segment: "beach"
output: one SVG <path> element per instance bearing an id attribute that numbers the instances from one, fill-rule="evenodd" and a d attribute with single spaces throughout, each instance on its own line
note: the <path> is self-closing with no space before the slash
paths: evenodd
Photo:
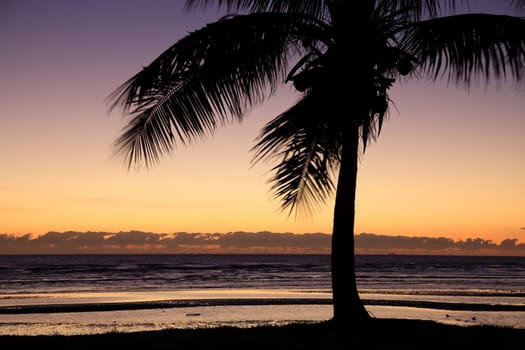
<path id="1" fill-rule="evenodd" d="M 298 323 L 315 323 L 329 321 L 332 316 L 331 292 L 318 290 L 250 289 L 210 289 L 162 292 L 99 292 L 13 295 L 0 299 L 0 335 L 34 336 L 39 335 L 82 335 L 112 333 L 124 333 L 178 329 L 216 328 L 225 327 L 247 328 L 263 326 L 281 326 Z M 376 319 L 404 319 L 433 321 L 441 324 L 465 326 L 494 326 L 525 329 L 525 306 L 517 304 L 492 304 L 457 302 L 451 303 L 423 300 L 419 297 L 401 299 L 394 294 L 389 298 L 377 299 L 372 295 L 362 294 L 362 300 L 371 316 Z"/>
<path id="2" fill-rule="evenodd" d="M 319 349 L 382 349 L 386 348 L 401 349 L 471 349 L 493 347 L 508 349 L 519 347 L 525 337 L 525 329 L 485 326 L 466 326 L 446 325 L 431 321 L 411 320 L 373 319 L 363 324 L 356 324 L 338 328 L 327 321 L 311 323 L 297 323 L 280 326 L 262 326 L 245 328 L 229 327 L 182 329 L 124 333 L 114 332 L 105 334 L 68 336 L 59 335 L 41 336 L 0 336 L 0 346 L 4 349 L 22 348 L 67 349 L 79 350 L 83 349 L 130 348 L 138 349 L 143 348 L 210 349 Z"/>
<path id="3" fill-rule="evenodd" d="M 66 336 L 187 330 L 230 327 L 243 328 L 285 326 L 293 324 L 314 324 L 330 320 L 332 316 L 332 298 L 330 286 L 330 256 L 315 255 L 57 255 L 53 256 L 0 256 L 0 335 L 37 336 L 62 335 Z M 391 256 L 357 256 L 357 278 L 360 296 L 371 317 L 377 320 L 389 319 L 430 321 L 443 325 L 525 328 L 525 258 L 489 257 Z"/>

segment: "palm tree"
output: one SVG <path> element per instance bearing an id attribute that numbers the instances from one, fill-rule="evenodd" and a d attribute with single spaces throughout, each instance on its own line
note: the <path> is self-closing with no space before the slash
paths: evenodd
<path id="1" fill-rule="evenodd" d="M 291 83 L 301 94 L 301 99 L 265 126 L 256 141 L 254 162 L 277 160 L 270 182 L 283 210 L 309 214 L 335 196 L 331 253 L 333 305 L 333 320 L 338 324 L 367 320 L 369 315 L 360 299 L 356 283 L 354 255 L 354 223 L 356 183 L 359 156 L 369 142 L 378 136 L 390 104 L 388 92 L 396 80 L 424 76 L 432 80 L 443 78 L 469 86 L 475 78 L 498 79 L 514 78 L 519 82 L 523 77 L 525 62 L 525 19 L 511 16 L 454 12 L 456 1 L 420 0 L 272 0 L 186 0 L 187 7 L 216 4 L 241 13 L 227 16 L 185 36 L 110 95 L 114 106 L 122 106 L 132 119 L 116 142 L 116 151 L 124 154 L 129 165 L 145 163 L 148 167 L 158 162 L 161 156 L 173 150 L 177 142 L 186 143 L 210 134 L 217 127 L 243 118 L 247 109 L 272 95 L 280 83 Z M 510 4 L 519 8 L 525 4 L 525 0 L 513 0 Z"/>

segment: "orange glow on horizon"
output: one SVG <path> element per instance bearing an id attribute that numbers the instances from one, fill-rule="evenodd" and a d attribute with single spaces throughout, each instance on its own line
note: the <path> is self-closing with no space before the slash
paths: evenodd
<path id="1" fill-rule="evenodd" d="M 85 6 L 83 2 L 72 2 L 59 11 L 37 11 L 37 4 L 27 9 L 23 2 L 13 2 L 3 21 L 0 37 L 3 43 L 0 91 L 0 158 L 3 164 L 0 179 L 0 234 L 41 235 L 51 231 L 96 231 L 115 232 L 136 230 L 158 233 L 189 232 L 254 232 L 331 233 L 333 201 L 310 219 L 297 219 L 279 211 L 279 202 L 271 196 L 268 180 L 271 164 L 251 165 L 253 155 L 250 150 L 263 125 L 295 103 L 298 96 L 286 85 L 263 104 L 254 108 L 241 123 L 224 126 L 201 142 L 177 148 L 151 169 L 129 170 L 113 154 L 113 142 L 127 122 L 117 111 L 108 117 L 107 95 L 187 32 L 219 17 L 218 13 L 182 14 L 179 8 L 151 8 L 147 2 L 131 5 L 125 18 L 120 10 Z M 409 83 L 399 82 L 392 88 L 390 114 L 377 141 L 369 146 L 361 157 L 358 177 L 355 231 L 394 236 L 446 237 L 456 240 L 480 238 L 497 242 L 513 238 L 525 244 L 525 145 L 524 90 L 503 82 L 463 89 L 438 82 L 434 84 L 421 79 Z M 155 20 L 144 23 L 144 8 Z"/>

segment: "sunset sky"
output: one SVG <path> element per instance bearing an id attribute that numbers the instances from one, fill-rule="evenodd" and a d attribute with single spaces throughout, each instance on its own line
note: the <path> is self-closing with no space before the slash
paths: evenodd
<path id="1" fill-rule="evenodd" d="M 178 149 L 153 168 L 128 171 L 122 159 L 113 157 L 113 142 L 127 122 L 119 110 L 110 113 L 106 96 L 185 34 L 219 18 L 224 12 L 183 11 L 183 1 L 170 0 L 140 1 L 0 0 L 0 233 L 41 235 L 49 231 L 96 231 L 115 232 L 133 230 L 157 233 L 259 231 L 303 233 L 331 233 L 333 204 L 307 220 L 296 220 L 279 211 L 279 202 L 272 198 L 267 182 L 270 165 L 262 163 L 252 167 L 250 150 L 259 131 L 264 124 L 293 104 L 297 97 L 287 85 L 264 104 L 253 109 L 243 122 L 218 129 L 215 135 L 202 142 Z M 480 238 L 497 242 L 511 237 L 525 243 L 525 81 L 520 88 L 509 81 L 466 89 L 423 79 L 395 85 L 391 93 L 395 105 L 379 139 L 368 148 L 360 163 L 357 194 L 356 232 L 371 232 L 383 235 L 446 237 L 452 239 Z M 509 13 L 501 0 L 471 2 L 474 10 Z M 525 16 L 525 10 L 514 14 Z"/>

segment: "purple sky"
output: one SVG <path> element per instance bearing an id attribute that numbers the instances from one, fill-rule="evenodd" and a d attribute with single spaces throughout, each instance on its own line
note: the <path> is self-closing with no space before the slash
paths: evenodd
<path id="1" fill-rule="evenodd" d="M 261 126 L 296 101 L 296 97 L 287 86 L 264 105 L 254 109 L 242 124 L 221 129 L 205 142 L 177 150 L 154 169 L 128 172 L 119 160 L 112 157 L 112 143 L 126 122 L 117 111 L 108 116 L 107 95 L 186 33 L 220 17 L 222 12 L 183 12 L 183 1 L 58 1 L 0 0 L 0 107 L 0 158 L 2 162 L 0 177 L 0 232 L 17 234 L 72 230 L 87 231 L 143 230 L 149 232 L 228 232 L 238 230 L 288 232 L 331 232 L 331 205 L 307 222 L 298 221 L 278 213 L 278 203 L 270 197 L 265 164 L 250 168 L 250 150 Z M 522 238 L 525 221 L 525 117 L 525 88 L 503 83 L 467 90 L 422 80 L 395 86 L 391 95 L 396 104 L 378 142 L 372 145 L 362 159 L 358 183 L 357 232 L 441 236 L 459 239 L 478 237 L 500 241 L 507 238 Z M 503 1 L 472 1 L 484 11 L 499 11 Z"/>

